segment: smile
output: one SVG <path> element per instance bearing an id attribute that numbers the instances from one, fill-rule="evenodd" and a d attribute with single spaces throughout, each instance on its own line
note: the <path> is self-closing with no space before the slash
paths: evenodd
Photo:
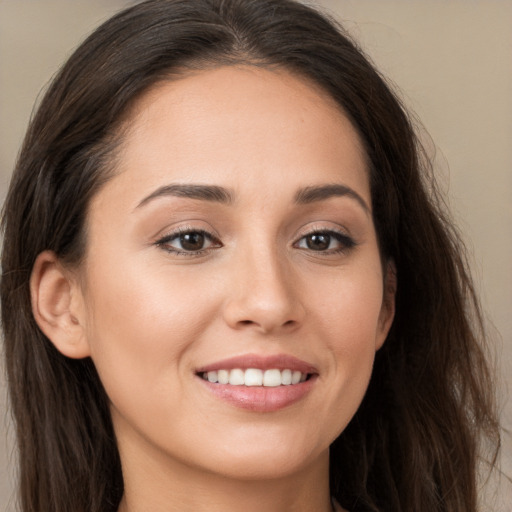
<path id="1" fill-rule="evenodd" d="M 273 387 L 295 385 L 306 381 L 309 374 L 297 370 L 287 369 L 282 370 L 276 369 L 270 369 L 264 370 L 256 368 L 252 368 L 244 369 L 237 368 L 229 370 L 227 369 L 215 370 L 202 373 L 202 378 L 212 383 L 227 384 L 234 386 L 246 386 L 250 387 L 254 386 Z"/>
<path id="2" fill-rule="evenodd" d="M 306 398 L 318 382 L 319 372 L 316 367 L 305 361 L 286 354 L 268 355 L 247 354 L 215 362 L 196 368 L 195 372 L 205 391 L 211 396 L 237 408 L 255 412 L 264 413 L 275 412 L 288 407 Z"/>

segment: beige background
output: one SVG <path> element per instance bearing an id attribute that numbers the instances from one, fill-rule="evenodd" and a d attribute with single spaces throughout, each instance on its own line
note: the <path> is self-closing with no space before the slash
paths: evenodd
<path id="1" fill-rule="evenodd" d="M 503 378 L 504 426 L 512 430 L 512 408 L 507 390 L 512 387 L 512 21 L 512 0 L 319 0 L 320 4 L 335 14 L 361 43 L 380 69 L 399 86 L 404 100 L 417 114 L 432 139 L 427 144 L 435 154 L 441 184 L 449 196 L 452 209 L 474 255 L 474 272 L 489 319 L 496 326 L 498 358 Z M 121 0 L 0 0 L 0 200 L 4 197 L 13 163 L 36 97 L 62 62 L 81 39 L 103 20 L 128 2 Z M 12 494 L 12 427 L 9 423 L 2 373 L 0 384 L 0 512 L 13 511 Z M 493 511 L 511 512 L 512 443 L 509 433 L 505 438 L 502 466 L 504 473 L 498 502 L 488 508 Z"/>

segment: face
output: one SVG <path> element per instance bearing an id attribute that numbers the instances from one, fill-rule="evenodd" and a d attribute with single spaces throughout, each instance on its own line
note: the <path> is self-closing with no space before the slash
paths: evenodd
<path id="1" fill-rule="evenodd" d="M 372 216 L 368 174 L 361 143 L 350 122 L 329 98 L 310 84 L 287 73 L 246 67 L 224 67 L 195 74 L 155 87 L 138 102 L 117 163 L 117 173 L 91 201 L 88 220 L 88 248 L 82 274 L 83 313 L 80 318 L 88 348 L 109 397 L 122 458 L 152 460 L 170 467 L 185 467 L 244 478 L 285 476 L 327 459 L 329 446 L 356 412 L 367 387 L 376 350 L 382 345 L 392 318 L 392 309 L 384 299 L 383 274 Z"/>

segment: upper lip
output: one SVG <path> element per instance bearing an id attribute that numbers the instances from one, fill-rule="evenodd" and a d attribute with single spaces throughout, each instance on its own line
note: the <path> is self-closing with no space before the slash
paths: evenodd
<path id="1" fill-rule="evenodd" d="M 315 367 L 308 363 L 293 356 L 285 354 L 281 354 L 265 356 L 254 354 L 248 354 L 237 356 L 212 363 L 201 367 L 196 370 L 197 373 L 202 373 L 219 370 L 245 369 L 254 368 L 264 370 L 273 369 L 299 371 L 303 373 L 318 373 Z"/>

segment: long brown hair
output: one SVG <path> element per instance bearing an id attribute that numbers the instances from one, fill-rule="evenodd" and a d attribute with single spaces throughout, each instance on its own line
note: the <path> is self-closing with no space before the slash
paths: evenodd
<path id="1" fill-rule="evenodd" d="M 30 308 L 29 277 L 38 253 L 52 249 L 65 263 L 79 265 L 87 242 L 84 226 L 90 199 L 112 174 L 114 157 L 130 107 L 149 86 L 187 70 L 240 63 L 283 68 L 315 82 L 340 105 L 360 134 L 368 157 L 375 224 L 383 259 L 393 259 L 398 277 L 395 321 L 384 347 L 377 353 L 374 371 L 366 396 L 351 423 L 331 447 L 331 492 L 350 511 L 474 512 L 477 508 L 477 467 L 483 441 L 497 448 L 500 434 L 494 407 L 492 376 L 485 358 L 483 323 L 460 238 L 445 215 L 428 165 L 409 118 L 399 100 L 361 51 L 335 22 L 304 5 L 288 0 L 149 0 L 123 11 L 102 25 L 77 49 L 53 81 L 31 123 L 20 154 L 4 208 L 1 297 L 10 401 L 18 435 L 20 503 L 22 512 L 115 512 L 123 492 L 121 466 L 109 412 L 109 402 L 90 358 L 75 361 L 62 356 L 37 327 Z"/>

